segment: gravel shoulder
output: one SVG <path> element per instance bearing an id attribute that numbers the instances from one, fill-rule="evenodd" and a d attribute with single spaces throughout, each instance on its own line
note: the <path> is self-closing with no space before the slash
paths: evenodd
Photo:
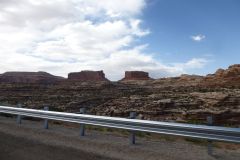
<path id="1" fill-rule="evenodd" d="M 196 144 L 181 140 L 171 141 L 163 139 L 155 139 L 137 138 L 137 145 L 129 145 L 128 137 L 121 135 L 115 135 L 115 134 L 86 130 L 86 136 L 82 137 L 79 136 L 79 129 L 77 125 L 71 126 L 52 124 L 51 122 L 49 130 L 43 129 L 43 121 L 35 121 L 23 120 L 22 125 L 17 125 L 15 118 L 0 117 L 0 160 L 13 160 L 17 159 L 32 160 L 48 160 L 52 159 L 56 160 L 69 159 L 73 160 L 77 159 L 92 160 L 106 160 L 110 159 L 115 160 L 186 160 L 207 160 L 238 160 L 240 156 L 240 148 L 234 150 L 228 149 L 214 148 L 214 152 L 213 156 L 208 156 L 205 145 L 196 145 Z"/>

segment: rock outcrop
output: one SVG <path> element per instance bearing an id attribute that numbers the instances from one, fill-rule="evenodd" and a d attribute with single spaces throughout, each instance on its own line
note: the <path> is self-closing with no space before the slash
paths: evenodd
<path id="1" fill-rule="evenodd" d="M 60 82 L 65 79 L 62 77 L 55 76 L 50 74 L 46 72 L 6 72 L 0 75 L 0 83 L 28 83 L 45 84 L 55 84 Z"/>
<path id="2" fill-rule="evenodd" d="M 140 71 L 127 71 L 125 72 L 125 76 L 121 81 L 136 80 L 150 80 L 151 78 L 150 79 L 149 74 L 148 72 Z"/>
<path id="3" fill-rule="evenodd" d="M 217 77 L 224 78 L 239 77 L 240 77 L 240 64 L 234 64 L 236 65 L 232 65 L 228 67 L 229 68 L 225 70 L 223 69 L 218 69 L 215 73 L 214 75 Z"/>
<path id="4" fill-rule="evenodd" d="M 192 123 L 206 123 L 206 117 L 210 115 L 214 116 L 216 124 L 240 127 L 240 85 L 239 69 L 240 65 L 234 65 L 226 69 L 219 69 L 216 73 L 207 76 L 183 75 L 178 77 L 162 78 L 154 80 L 140 80 L 143 79 L 150 79 L 147 73 L 138 75 L 128 74 L 125 77 L 131 81 L 117 82 L 101 82 L 106 79 L 103 72 L 85 71 L 77 73 L 73 73 L 69 74 L 69 79 L 65 80 L 66 83 L 60 83 L 56 85 L 44 85 L 28 83 L 8 84 L 0 83 L 0 104 L 5 105 L 16 105 L 19 101 L 27 108 L 42 108 L 42 104 L 49 104 L 50 110 L 70 112 L 79 112 L 79 108 L 83 107 L 87 107 L 87 113 L 92 114 L 110 116 L 128 117 L 130 111 L 136 111 L 139 118 L 143 119 Z M 27 82 L 22 80 L 17 82 Z M 84 83 L 76 83 L 79 81 Z M 21 78 L 26 78 L 26 76 Z"/>
<path id="5" fill-rule="evenodd" d="M 202 85 L 209 86 L 224 86 L 233 87 L 240 86 L 240 64 L 230 65 L 227 69 L 218 69 L 214 74 L 210 74 L 205 77 L 202 83 Z"/>
<path id="6" fill-rule="evenodd" d="M 225 71 L 226 70 L 219 68 L 221 69 L 219 69 L 214 73 L 216 74 L 212 74 L 212 76 L 223 77 L 223 75 Z"/>
<path id="7" fill-rule="evenodd" d="M 81 82 L 88 81 L 109 81 L 106 77 L 105 79 L 105 75 L 103 71 L 82 71 L 80 72 L 73 72 L 68 74 L 68 80 L 73 81 L 77 81 Z"/>

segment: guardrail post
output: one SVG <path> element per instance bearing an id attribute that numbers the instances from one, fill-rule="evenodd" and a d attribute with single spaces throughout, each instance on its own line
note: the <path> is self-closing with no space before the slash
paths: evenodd
<path id="1" fill-rule="evenodd" d="M 131 131 L 130 138 L 130 144 L 135 144 L 135 132 L 133 131 Z M 129 118 L 131 119 L 135 119 L 136 117 L 136 112 L 130 112 L 130 117 Z"/>
<path id="2" fill-rule="evenodd" d="M 45 119 L 44 122 L 44 129 L 48 129 L 49 127 L 48 123 L 48 119 Z M 45 106 L 44 109 L 44 111 L 49 111 L 49 107 L 47 106 Z"/>
<path id="3" fill-rule="evenodd" d="M 22 122 L 22 116 L 21 115 L 17 115 L 17 124 L 19 124 L 19 126 Z M 17 105 L 18 108 L 22 108 L 22 106 L 19 102 Z"/>
<path id="4" fill-rule="evenodd" d="M 80 136 L 84 136 L 85 134 L 85 125 L 84 124 L 80 124 Z M 86 112 L 86 108 L 80 108 L 80 114 L 85 114 Z"/>
<path id="5" fill-rule="evenodd" d="M 208 140 L 208 154 L 211 155 L 212 155 L 213 151 L 212 140 Z M 211 126 L 213 125 L 213 117 L 211 116 L 207 116 L 207 123 L 210 127 Z"/>

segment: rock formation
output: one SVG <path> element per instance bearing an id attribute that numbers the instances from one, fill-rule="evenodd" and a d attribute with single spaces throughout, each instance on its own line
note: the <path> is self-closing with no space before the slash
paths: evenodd
<path id="1" fill-rule="evenodd" d="M 216 74 L 212 74 L 212 76 L 223 77 L 223 75 L 225 71 L 226 70 L 219 68 L 221 69 L 219 69 L 214 73 Z"/>
<path id="2" fill-rule="evenodd" d="M 206 76 L 202 82 L 202 85 L 217 86 L 224 86 L 233 87 L 240 86 L 240 64 L 230 65 L 227 69 L 218 69 L 214 74 L 210 74 Z"/>
<path id="3" fill-rule="evenodd" d="M 65 79 L 62 77 L 55 76 L 50 74 L 46 72 L 6 72 L 0 75 L 0 83 L 31 83 L 48 84 L 55 84 Z"/>
<path id="4" fill-rule="evenodd" d="M 225 70 L 223 69 L 218 69 L 215 73 L 214 75 L 217 77 L 224 78 L 239 77 L 240 77 L 240 64 L 234 64 L 236 65 L 232 65 L 228 67 L 229 68 Z"/>
<path id="5" fill-rule="evenodd" d="M 125 77 L 121 80 L 123 81 L 134 80 L 149 80 L 152 78 L 150 78 L 148 73 L 147 72 L 139 71 L 126 71 L 125 73 Z"/>
<path id="6" fill-rule="evenodd" d="M 106 77 L 105 79 L 105 75 L 103 71 L 82 71 L 80 72 L 73 72 L 68 74 L 68 80 L 73 81 L 77 81 L 81 82 L 88 81 L 109 81 Z"/>
<path id="7" fill-rule="evenodd" d="M 196 124 L 206 123 L 206 117 L 213 114 L 216 124 L 240 127 L 240 84 L 239 69 L 240 65 L 234 65 L 225 70 L 221 69 L 209 76 L 184 75 L 177 77 L 163 78 L 152 80 L 143 81 L 142 78 L 150 79 L 147 73 L 143 72 L 140 77 L 133 74 L 127 73 L 125 78 L 130 79 L 134 79 L 133 81 L 117 82 L 110 82 L 106 83 L 98 80 L 106 80 L 103 72 L 85 71 L 77 73 L 73 73 L 69 74 L 69 80 L 64 80 L 70 83 L 59 83 L 55 85 L 47 85 L 27 83 L 10 84 L 0 83 L 0 105 L 15 105 L 19 102 L 23 103 L 24 107 L 42 109 L 43 104 L 49 104 L 50 110 L 70 112 L 79 112 L 79 108 L 86 107 L 89 114 L 111 116 L 128 117 L 130 111 L 136 111 L 139 118 L 151 120 L 172 121 L 190 123 L 198 123 Z M 77 83 L 71 80 L 82 81 L 89 81 L 89 83 Z M 17 82 L 23 82 L 22 80 Z"/>

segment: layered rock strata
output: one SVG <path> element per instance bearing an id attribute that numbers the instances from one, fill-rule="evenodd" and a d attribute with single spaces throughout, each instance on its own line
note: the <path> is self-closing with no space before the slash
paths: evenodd
<path id="1" fill-rule="evenodd" d="M 64 80 L 64 78 L 62 77 L 55 76 L 50 74 L 46 72 L 7 72 L 0 75 L 0 83 L 25 83 L 32 84 L 30 83 L 41 84 L 55 84 L 60 82 Z"/>
<path id="2" fill-rule="evenodd" d="M 149 74 L 148 72 L 140 71 L 126 71 L 125 73 L 125 77 L 121 80 L 123 81 L 136 80 L 150 80 L 151 78 L 150 79 Z"/>
<path id="3" fill-rule="evenodd" d="M 87 81 L 109 81 L 106 77 L 105 79 L 105 75 L 103 71 L 80 71 L 82 72 L 77 72 L 69 73 L 68 76 L 68 80 L 73 81 L 78 81 L 82 82 Z"/>

